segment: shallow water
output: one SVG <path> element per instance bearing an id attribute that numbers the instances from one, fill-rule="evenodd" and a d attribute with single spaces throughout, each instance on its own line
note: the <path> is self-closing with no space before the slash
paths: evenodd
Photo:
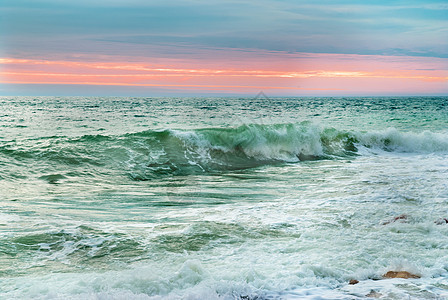
<path id="1" fill-rule="evenodd" d="M 10 299 L 307 299 L 363 299 L 373 290 L 386 299 L 448 299 L 448 224 L 440 224 L 448 215 L 448 98 L 195 98 L 110 98 L 1 97 L 0 106 L 0 297 Z M 420 275 L 419 279 L 381 279 L 388 270 L 404 270 Z M 357 279 L 361 283 L 349 285 L 349 279 Z"/>

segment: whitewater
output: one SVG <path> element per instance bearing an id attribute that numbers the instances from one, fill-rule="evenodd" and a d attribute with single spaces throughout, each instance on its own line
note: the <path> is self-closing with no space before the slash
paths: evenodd
<path id="1" fill-rule="evenodd" d="M 0 97 L 0 299 L 374 299 L 448 299 L 448 97 L 279 98 L 255 97 L 236 98 L 200 97 L 196 98 L 52 97 Z M 384 278 L 388 271 L 407 271 L 417 278 Z"/>

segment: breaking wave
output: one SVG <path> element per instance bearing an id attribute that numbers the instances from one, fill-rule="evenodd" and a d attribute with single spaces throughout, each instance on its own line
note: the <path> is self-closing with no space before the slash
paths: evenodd
<path id="1" fill-rule="evenodd" d="M 363 132 L 359 131 L 346 131 L 333 128 L 325 128 L 309 122 L 294 124 L 285 124 L 263 125 L 253 124 L 232 128 L 207 128 L 192 130 L 179 130 L 169 129 L 156 131 L 152 130 L 116 136 L 90 135 L 77 138 L 53 137 L 29 141 L 25 144 L 19 145 L 10 143 L 0 147 L 0 156 L 6 156 L 27 165 L 32 161 L 41 163 L 57 164 L 76 168 L 86 164 L 96 168 L 105 167 L 120 170 L 126 169 L 133 180 L 146 180 L 163 175 L 175 175 L 251 168 L 263 165 L 325 159 L 335 159 L 363 155 L 368 152 L 382 151 L 404 153 L 448 153 L 448 134 L 429 132 L 401 132 L 393 128 L 380 131 Z"/>
<path id="2" fill-rule="evenodd" d="M 332 128 L 323 128 L 308 122 L 297 124 L 255 125 L 246 125 L 235 128 L 219 128 L 201 129 L 186 131 L 179 130 L 147 131 L 135 134 L 132 137 L 145 137 L 151 140 L 154 146 L 159 150 L 157 158 L 153 157 L 149 167 L 162 167 L 158 170 L 174 171 L 178 169 L 195 168 L 203 171 L 235 169 L 244 169 L 268 164 L 285 163 L 324 159 L 334 159 L 357 156 L 367 152 L 359 150 L 382 151 L 404 153 L 421 153 L 448 152 L 448 134 L 425 132 L 420 133 L 402 132 L 392 128 L 382 131 L 368 132 L 345 131 Z"/>

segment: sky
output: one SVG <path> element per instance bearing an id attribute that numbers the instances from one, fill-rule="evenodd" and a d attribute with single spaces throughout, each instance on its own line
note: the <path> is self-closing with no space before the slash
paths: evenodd
<path id="1" fill-rule="evenodd" d="M 301 0 L 244 0 L 236 1 L 210 0 L 206 1 L 188 0 L 155 1 L 151 0 L 1 0 L 0 5 L 0 95 L 73 95 L 116 96 L 222 96 L 255 95 L 261 91 L 270 96 L 379 96 L 448 95 L 448 1 L 418 0 L 395 1 L 367 0 L 360 1 L 326 0 L 307 1 Z"/>

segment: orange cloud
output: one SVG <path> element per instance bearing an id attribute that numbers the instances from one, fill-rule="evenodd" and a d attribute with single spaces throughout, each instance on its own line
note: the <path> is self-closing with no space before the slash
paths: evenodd
<path id="1" fill-rule="evenodd" d="M 150 65 L 146 63 L 67 61 L 56 60 L 0 58 L 2 68 L 0 82 L 4 84 L 77 85 L 131 86 L 150 87 L 164 87 L 192 89 L 235 90 L 247 89 L 258 90 L 334 90 L 358 91 L 361 87 L 366 91 L 385 90 L 410 89 L 415 91 L 433 89 L 446 90 L 445 84 L 448 80 L 447 71 L 435 68 L 436 64 L 427 58 L 397 58 L 372 56 L 321 54 L 304 54 L 296 60 L 304 63 L 287 65 L 283 64 L 261 63 L 257 69 L 250 60 L 246 66 L 229 63 L 227 68 L 219 67 L 220 62 L 206 61 L 207 68 L 202 68 L 198 62 L 182 62 L 175 66 L 173 62 L 166 65 Z M 414 85 L 415 81 L 428 83 L 421 85 Z"/>

